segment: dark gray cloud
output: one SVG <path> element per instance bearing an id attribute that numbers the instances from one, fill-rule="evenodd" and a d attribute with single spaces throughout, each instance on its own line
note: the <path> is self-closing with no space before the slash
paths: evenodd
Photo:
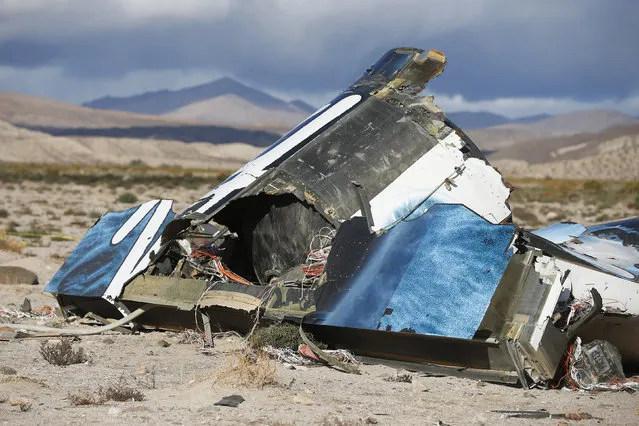
<path id="1" fill-rule="evenodd" d="M 58 67 L 67 85 L 80 80 L 122 79 L 134 72 L 197 69 L 232 75 L 252 85 L 295 93 L 321 93 L 341 88 L 350 82 L 385 49 L 400 45 L 442 49 L 450 60 L 447 70 L 431 87 L 437 94 L 460 94 L 471 101 L 505 97 L 569 98 L 582 101 L 624 99 L 639 94 L 639 27 L 634 22 L 639 11 L 639 2 L 632 0 L 601 1 L 583 0 L 516 2 L 505 0 L 441 1 L 409 0 L 368 0 L 305 2 L 286 0 L 207 1 L 202 0 L 5 0 L 0 5 L 0 66 L 27 70 L 42 67 Z"/>

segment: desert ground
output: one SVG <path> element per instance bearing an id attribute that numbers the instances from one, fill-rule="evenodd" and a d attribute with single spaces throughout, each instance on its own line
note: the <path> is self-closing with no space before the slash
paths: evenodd
<path id="1" fill-rule="evenodd" d="M 520 388 L 450 377 L 434 377 L 377 365 L 361 365 L 362 375 L 351 375 L 323 366 L 296 367 L 277 361 L 260 360 L 268 381 L 246 383 L 234 377 L 235 368 L 245 350 L 244 338 L 225 334 L 216 339 L 214 348 L 203 350 L 193 333 L 150 330 L 131 334 L 110 333 L 73 340 L 72 348 L 85 350 L 86 361 L 68 366 L 51 365 L 40 353 L 43 338 L 0 339 L 0 422 L 7 424 L 111 424 L 134 423 L 171 424 L 426 424 L 639 424 L 639 395 L 616 392 L 586 393 L 566 389 L 546 390 Z M 185 170 L 154 171 L 135 167 L 78 170 L 7 166 L 0 179 L 0 266 L 22 266 L 36 273 L 40 284 L 0 284 L 0 334 L 3 321 L 89 328 L 84 318 L 66 322 L 45 307 L 57 307 L 55 299 L 43 292 L 44 287 L 80 240 L 83 234 L 104 212 L 127 209 L 152 198 L 175 199 L 174 211 L 179 212 L 206 192 L 224 176 Z M 514 179 L 515 192 L 510 200 L 516 224 L 534 228 L 565 219 L 588 224 L 639 215 L 638 182 L 562 181 L 543 179 Z M 494 410 L 541 410 L 570 417 L 546 419 L 511 418 Z M 131 390 L 139 401 L 99 400 L 96 395 L 115 386 Z M 213 405 L 221 398 L 240 394 L 244 400 L 237 408 Z M 32 313 L 29 317 L 19 311 L 25 298 L 30 298 Z M 587 413 L 591 418 L 579 420 L 577 413 Z"/>

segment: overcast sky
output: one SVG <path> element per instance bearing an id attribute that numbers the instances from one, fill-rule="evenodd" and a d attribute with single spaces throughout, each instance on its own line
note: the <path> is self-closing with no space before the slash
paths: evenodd
<path id="1" fill-rule="evenodd" d="M 449 111 L 482 110 L 514 116 L 542 113 L 557 113 L 592 107 L 614 108 L 639 116 L 639 0 L 546 0 L 524 1 L 500 0 L 226 0 L 0 0 L 0 90 L 15 91 L 79 103 L 105 95 L 129 95 L 163 88 L 176 89 L 228 76 L 286 99 L 299 97 L 318 106 L 350 83 L 385 50 L 398 46 L 442 49 L 449 61 L 446 70 L 428 89 L 437 96 L 436 102 Z"/>

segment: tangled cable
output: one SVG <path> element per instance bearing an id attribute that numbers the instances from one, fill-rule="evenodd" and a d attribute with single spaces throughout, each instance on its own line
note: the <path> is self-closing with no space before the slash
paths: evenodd
<path id="1" fill-rule="evenodd" d="M 302 282 L 302 287 L 313 287 L 319 280 L 320 275 L 323 273 L 332 245 L 333 240 L 336 234 L 336 230 L 328 227 L 322 227 L 317 234 L 312 237 L 309 249 L 302 271 L 304 275 Z"/>

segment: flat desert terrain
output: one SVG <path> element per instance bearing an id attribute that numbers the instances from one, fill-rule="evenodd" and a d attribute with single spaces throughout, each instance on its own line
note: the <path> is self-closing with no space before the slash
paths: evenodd
<path id="1" fill-rule="evenodd" d="M 245 351 L 243 338 L 226 334 L 216 339 L 214 348 L 203 350 L 196 333 L 151 331 L 128 334 L 112 333 L 82 337 L 70 343 L 75 350 L 82 348 L 88 358 L 82 363 L 58 367 L 47 362 L 40 353 L 42 338 L 0 340 L 0 422 L 7 424 L 139 424 L 248 424 L 252 425 L 341 424 L 451 424 L 596 424 L 633 425 L 639 423 L 639 395 L 619 392 L 586 393 L 567 390 L 529 390 L 454 377 L 434 377 L 377 365 L 362 365 L 362 375 L 347 374 L 324 366 L 295 367 L 281 362 L 261 360 L 261 367 L 268 380 L 256 384 L 235 379 L 232 373 Z M 84 318 L 67 322 L 51 313 L 57 302 L 42 289 L 98 217 L 107 210 L 122 210 L 156 197 L 175 199 L 174 211 L 178 212 L 207 192 L 221 177 L 178 172 L 178 176 L 147 176 L 120 169 L 91 179 L 91 170 L 67 178 L 63 172 L 13 170 L 0 187 L 0 236 L 11 243 L 0 250 L 0 266 L 22 266 L 38 274 L 39 285 L 0 284 L 0 337 L 3 321 L 89 328 Z M 532 228 L 568 218 L 586 224 L 639 214 L 635 183 L 590 181 L 553 181 L 543 180 L 514 180 L 517 192 L 510 198 L 516 222 Z M 511 418 L 494 410 L 542 410 L 569 418 L 533 419 Z M 98 400 L 97 395 L 115 386 L 131 391 L 137 401 Z M 229 395 L 240 395 L 244 400 L 237 408 L 213 405 Z M 27 296 L 35 313 L 28 317 L 18 310 Z"/>

